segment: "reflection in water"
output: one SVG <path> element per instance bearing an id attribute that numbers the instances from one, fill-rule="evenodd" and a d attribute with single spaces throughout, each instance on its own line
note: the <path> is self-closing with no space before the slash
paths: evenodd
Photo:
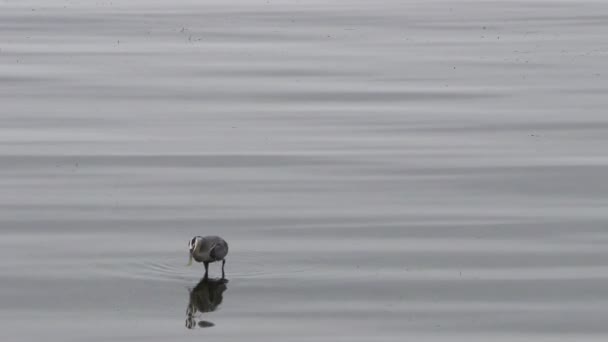
<path id="1" fill-rule="evenodd" d="M 226 284 L 228 280 L 214 279 L 202 279 L 193 289 L 189 289 L 189 301 L 186 313 L 186 320 L 185 324 L 188 329 L 194 329 L 197 325 L 202 328 L 211 327 L 215 325 L 212 322 L 201 320 L 202 313 L 215 311 L 222 302 L 224 292 L 227 288 Z"/>

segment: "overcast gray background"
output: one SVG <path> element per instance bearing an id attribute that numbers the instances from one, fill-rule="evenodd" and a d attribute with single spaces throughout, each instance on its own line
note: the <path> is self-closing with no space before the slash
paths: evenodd
<path id="1" fill-rule="evenodd" d="M 275 341 L 456 341 L 510 341 L 605 340 L 608 333 L 608 181 L 608 62 L 608 2 L 598 1 L 10 1 L 0 1 L 0 332 L 3 341 Z M 228 285 L 220 310 L 202 317 L 216 324 L 213 328 L 186 330 L 184 322 L 189 290 L 202 275 L 202 265 L 187 269 L 187 241 L 194 235 L 219 234 L 229 240 Z M 212 277 L 220 274 L 218 265 L 211 266 Z"/>

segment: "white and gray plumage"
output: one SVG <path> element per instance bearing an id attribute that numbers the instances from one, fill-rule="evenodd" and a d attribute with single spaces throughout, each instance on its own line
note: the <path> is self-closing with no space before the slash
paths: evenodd
<path id="1" fill-rule="evenodd" d="M 211 263 L 222 260 L 222 279 L 225 278 L 224 268 L 225 264 L 225 258 L 228 253 L 228 245 L 225 240 L 218 236 L 208 236 L 204 237 L 196 236 L 189 241 L 189 250 L 190 256 L 188 266 L 192 264 L 193 259 L 198 262 L 203 262 L 205 269 L 204 279 L 208 279 L 208 265 Z"/>

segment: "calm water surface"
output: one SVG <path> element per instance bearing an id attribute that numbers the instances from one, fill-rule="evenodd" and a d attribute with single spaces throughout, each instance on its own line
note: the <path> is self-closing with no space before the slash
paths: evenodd
<path id="1" fill-rule="evenodd" d="M 511 341 L 604 340 L 608 334 L 608 116 L 608 3 L 600 1 L 168 1 L 5 1 L 0 1 L 0 326 L 2 341 L 201 341 L 400 341 L 418 339 L 429 341 Z M 196 235 L 219 234 L 231 242 L 226 269 L 229 283 L 199 283 L 203 266 L 186 267 L 188 239 Z M 220 265 L 211 265 L 211 277 L 220 275 Z"/>

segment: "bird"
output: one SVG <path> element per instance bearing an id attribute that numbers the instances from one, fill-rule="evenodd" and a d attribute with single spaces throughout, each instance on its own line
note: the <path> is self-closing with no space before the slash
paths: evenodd
<path id="1" fill-rule="evenodd" d="M 188 266 L 191 266 L 193 258 L 197 262 L 202 262 L 205 267 L 205 274 L 203 279 L 208 279 L 208 268 L 209 264 L 218 261 L 222 261 L 222 280 L 226 279 L 224 269 L 226 260 L 225 259 L 228 253 L 228 243 L 222 238 L 218 236 L 207 236 L 203 237 L 199 236 L 194 236 L 189 242 L 189 261 Z"/>

